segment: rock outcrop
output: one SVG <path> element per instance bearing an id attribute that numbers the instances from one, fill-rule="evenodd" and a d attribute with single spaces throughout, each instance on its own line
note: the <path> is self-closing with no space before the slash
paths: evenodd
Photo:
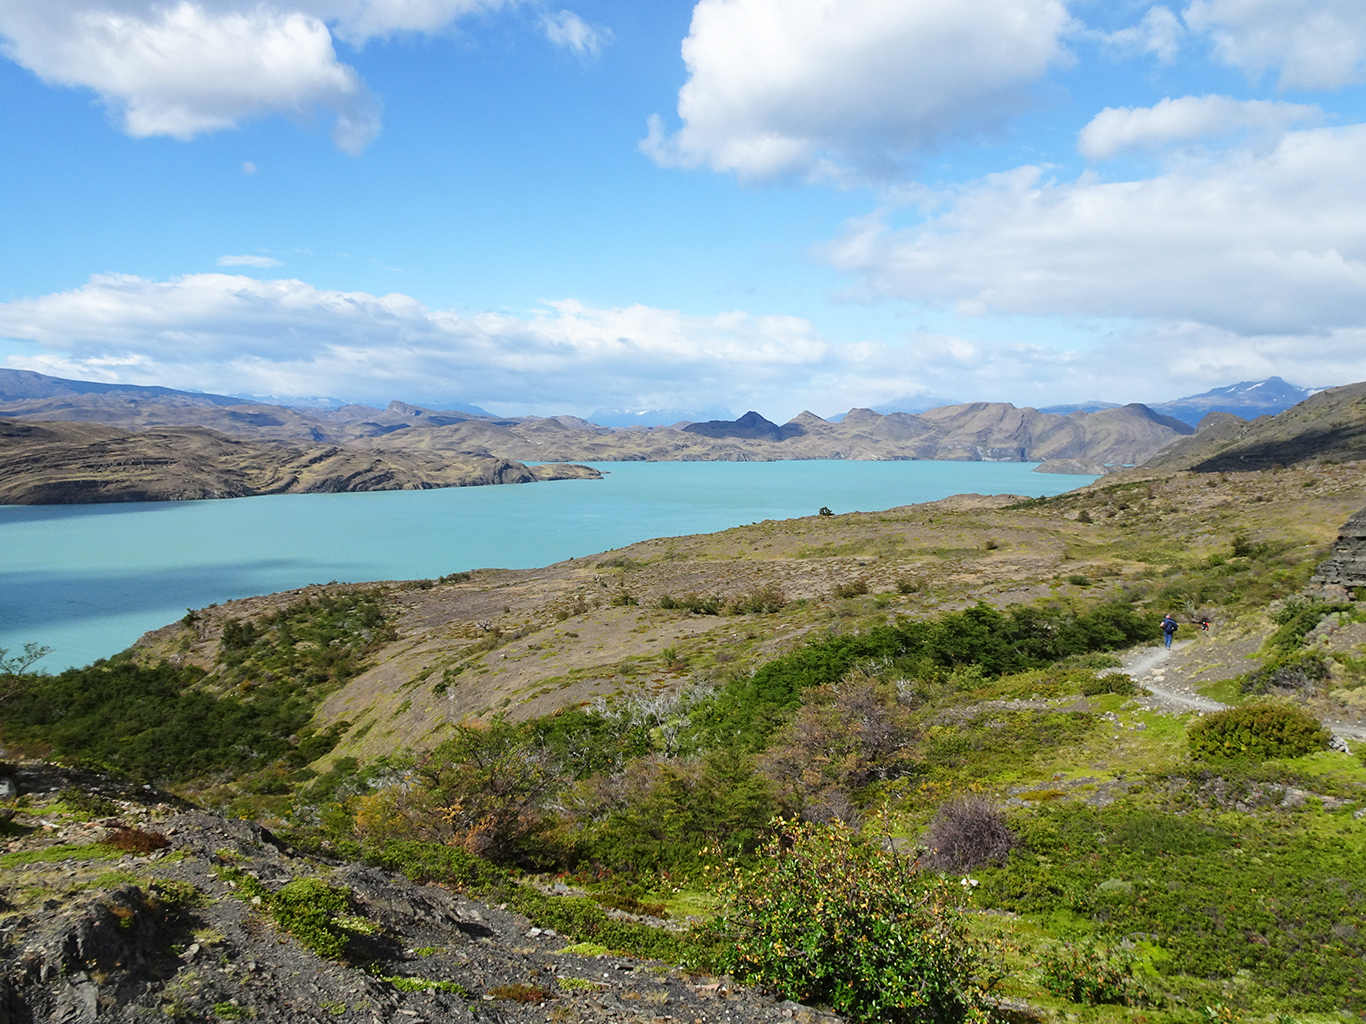
<path id="1" fill-rule="evenodd" d="M 1315 574 L 1311 579 L 1311 585 L 1322 587 L 1334 586 L 1348 588 L 1366 586 L 1366 508 L 1349 518 L 1343 526 L 1328 558 L 1317 567 Z"/>
<path id="2" fill-rule="evenodd" d="M 320 444 L 305 445 L 246 441 L 201 427 L 161 428 L 138 433 L 90 423 L 30 423 L 0 419 L 0 504 L 60 504 L 201 499 L 297 493 L 322 493 L 450 487 L 600 477 L 599 471 L 583 466 L 550 465 L 533 467 L 484 452 L 387 451 Z"/>

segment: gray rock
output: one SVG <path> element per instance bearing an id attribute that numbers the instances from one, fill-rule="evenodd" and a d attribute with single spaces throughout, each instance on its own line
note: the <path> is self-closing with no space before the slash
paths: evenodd
<path id="1" fill-rule="evenodd" d="M 1318 566 L 1310 582 L 1311 586 L 1350 588 L 1366 586 L 1366 508 L 1352 515 L 1341 528 L 1339 537 L 1332 549 L 1328 559 Z M 1340 596 L 1346 597 L 1346 590 Z"/>

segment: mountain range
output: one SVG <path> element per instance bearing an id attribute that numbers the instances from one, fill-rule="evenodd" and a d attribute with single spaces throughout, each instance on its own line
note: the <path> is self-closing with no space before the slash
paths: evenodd
<path id="1" fill-rule="evenodd" d="M 0 368 L 0 423 L 11 421 L 0 440 L 0 466 L 6 478 L 0 501 L 39 503 L 231 496 L 311 490 L 370 490 L 525 481 L 586 474 L 584 467 L 532 469 L 523 464 L 628 461 L 914 460 L 1039 462 L 1039 471 L 1097 475 L 1146 462 L 1194 433 L 1189 421 L 1204 407 L 1220 437 L 1234 436 L 1247 422 L 1224 409 L 1273 410 L 1308 392 L 1276 378 L 1230 386 L 1154 408 L 1139 404 L 1034 409 L 987 402 L 945 405 L 918 413 L 857 409 L 828 420 L 807 411 L 780 425 L 751 410 L 739 418 L 613 428 L 569 415 L 498 417 L 472 406 L 433 410 L 395 400 L 386 407 L 299 408 L 166 388 L 74 381 Z M 17 421 L 52 424 L 46 430 L 19 429 Z"/>
<path id="2" fill-rule="evenodd" d="M 1214 412 L 1227 413 L 1246 420 L 1265 415 L 1275 415 L 1305 400 L 1322 389 L 1305 388 L 1290 384 L 1279 377 L 1273 376 L 1263 381 L 1246 381 L 1168 402 L 1149 404 L 1154 411 L 1196 427 L 1207 414 Z M 1064 414 L 1080 411 L 1094 412 L 1117 407 L 1115 403 L 1092 401 L 1081 404 L 1048 406 L 1040 411 Z"/>

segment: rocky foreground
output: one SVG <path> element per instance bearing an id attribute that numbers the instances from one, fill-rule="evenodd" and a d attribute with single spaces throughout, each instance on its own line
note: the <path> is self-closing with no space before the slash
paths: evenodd
<path id="1" fill-rule="evenodd" d="M 323 862 L 297 853 L 258 825 L 187 808 L 165 794 L 45 764 L 27 763 L 13 773 L 20 792 L 0 846 L 0 1024 L 40 1021 L 266 1020 L 276 1022 L 350 1021 L 623 1022 L 839 1021 L 837 1017 L 731 985 L 726 979 L 690 975 L 675 967 L 573 947 L 552 931 L 535 928 L 527 919 L 436 885 L 420 885 L 376 868 Z M 314 879 L 349 893 L 342 921 L 351 936 L 344 955 L 326 960 L 280 929 L 251 891 L 256 882 L 271 894 L 300 879 Z M 153 846 L 142 853 L 99 842 L 107 838 L 126 847 Z"/>

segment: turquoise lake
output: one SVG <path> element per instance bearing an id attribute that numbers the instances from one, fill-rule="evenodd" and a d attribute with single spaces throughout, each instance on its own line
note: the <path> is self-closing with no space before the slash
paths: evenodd
<path id="1" fill-rule="evenodd" d="M 756 521 L 813 515 L 823 505 L 838 513 L 878 510 L 972 492 L 1053 495 L 1090 483 L 1092 477 L 1037 474 L 1030 463 L 787 461 L 759 463 L 693 462 L 599 464 L 605 479 L 524 485 L 105 505 L 0 507 L 0 648 L 17 651 L 28 641 L 54 648 L 38 667 L 53 671 L 117 653 L 146 631 L 179 619 L 188 608 L 320 582 L 428 578 L 479 567 L 527 568 L 594 553 L 653 537 L 709 532 Z"/>

